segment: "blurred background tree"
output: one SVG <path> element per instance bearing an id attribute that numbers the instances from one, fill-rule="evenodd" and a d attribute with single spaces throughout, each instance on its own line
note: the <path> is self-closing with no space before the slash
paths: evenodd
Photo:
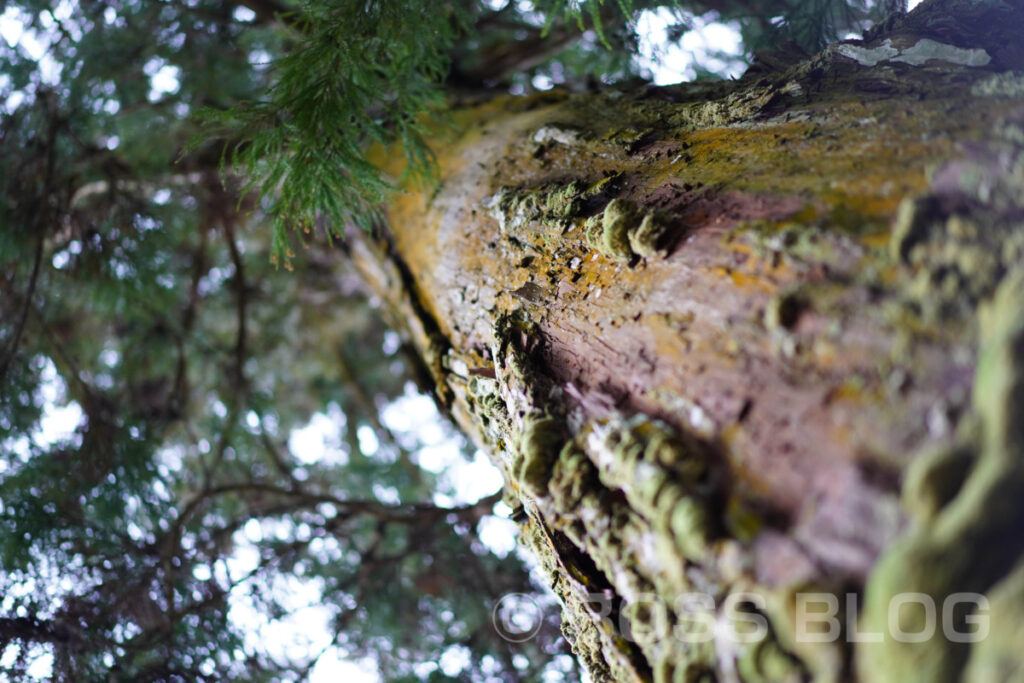
<path id="1" fill-rule="evenodd" d="M 385 327 L 345 265 L 345 240 L 293 239 L 290 228 L 341 236 L 344 220 L 369 223 L 394 182 L 368 161 L 367 145 L 401 143 L 411 172 L 428 180 L 432 164 L 423 121 L 462 98 L 544 88 L 635 87 L 653 75 L 638 55 L 641 20 L 664 2 L 327 2 L 302 5 L 265 0 L 163 2 L 21 1 L 6 3 L 0 35 L 0 261 L 0 667 L 10 679 L 47 672 L 61 680 L 288 680 L 307 676 L 328 651 L 370 661 L 386 680 L 575 680 L 579 676 L 559 635 L 554 609 L 536 639 L 512 645 L 491 627 L 491 609 L 500 595 L 536 590 L 518 556 L 480 537 L 511 538 L 515 528 L 493 518 L 500 482 L 470 496 L 429 455 L 447 449 L 468 463 L 481 461 L 417 393 L 418 362 Z M 742 37 L 743 51 L 694 66 L 704 78 L 778 54 L 803 54 L 900 8 L 890 3 L 773 0 L 745 3 L 726 1 L 670 4 L 667 38 L 678 42 L 698 23 L 725 22 Z M 291 619 L 322 619 L 321 636 L 304 648 L 285 648 L 266 635 Z M 74 426 L 61 433 L 57 415 Z M 222 138 L 211 141 L 210 120 Z M 282 257 L 293 273 L 275 268 Z"/>

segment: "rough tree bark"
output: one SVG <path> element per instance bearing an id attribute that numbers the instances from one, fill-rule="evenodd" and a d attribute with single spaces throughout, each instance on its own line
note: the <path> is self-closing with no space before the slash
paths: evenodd
<path id="1" fill-rule="evenodd" d="M 841 44 L 789 69 L 731 82 L 584 95 L 551 94 L 489 100 L 456 113 L 457 133 L 438 146 L 441 188 L 397 197 L 379 239 L 352 236 L 351 257 L 423 359 L 440 402 L 506 473 L 506 500 L 520 512 L 522 541 L 533 550 L 564 607 L 565 631 L 596 680 L 1010 680 L 1023 675 L 1024 533 L 1024 76 L 1023 3 L 935 1 L 858 41 Z M 925 600 L 910 601 L 889 621 L 890 597 L 908 591 L 933 597 L 941 616 L 946 595 L 967 591 L 989 597 L 990 636 L 972 645 L 938 635 L 920 643 L 901 643 L 892 628 L 921 632 Z M 717 628 L 709 642 L 692 642 L 706 624 L 675 600 L 699 593 L 716 624 L 747 624 L 756 612 L 771 626 L 767 638 L 744 644 Z M 829 624 L 804 624 L 800 593 L 837 595 L 842 633 L 832 642 L 807 642 Z M 949 615 L 964 633 L 974 603 L 964 603 Z M 882 633 L 881 642 L 854 642 L 857 630 Z M 650 603 L 652 594 L 667 602 L 667 612 Z"/>

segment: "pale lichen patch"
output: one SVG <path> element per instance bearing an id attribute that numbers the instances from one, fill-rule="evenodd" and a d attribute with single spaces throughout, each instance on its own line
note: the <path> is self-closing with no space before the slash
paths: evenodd
<path id="1" fill-rule="evenodd" d="M 889 61 L 909 64 L 915 66 L 921 66 L 933 60 L 971 67 L 980 67 L 988 65 L 991 61 L 990 55 L 983 49 L 964 49 L 925 38 L 918 41 L 912 46 L 900 49 L 895 46 L 891 39 L 887 39 L 880 45 L 869 48 L 847 43 L 837 46 L 836 50 L 839 54 L 867 67 L 874 67 L 880 63 Z"/>
<path id="2" fill-rule="evenodd" d="M 1017 72 L 1004 72 L 991 75 L 973 85 L 971 89 L 971 94 L 976 97 L 1024 97 L 1024 74 Z"/>
<path id="3" fill-rule="evenodd" d="M 914 45 L 901 51 L 892 61 L 900 62 L 918 66 L 922 65 L 931 60 L 936 60 L 959 65 L 973 67 L 987 66 L 991 61 L 991 57 L 985 50 L 978 48 L 966 49 L 924 38 L 920 40 Z"/>
<path id="4" fill-rule="evenodd" d="M 581 179 L 547 183 L 534 188 L 502 187 L 483 202 L 489 215 L 498 220 L 501 232 L 510 240 L 528 244 L 534 248 L 547 251 L 561 242 L 561 237 L 581 215 L 588 213 L 597 205 L 606 200 L 607 195 L 615 188 L 620 177 L 616 172 L 604 176 L 593 182 Z"/>
<path id="5" fill-rule="evenodd" d="M 540 144 L 557 143 L 570 146 L 578 144 L 584 140 L 583 132 L 577 127 L 566 124 L 553 123 L 542 126 L 536 130 L 532 138 L 533 141 Z"/>
<path id="6" fill-rule="evenodd" d="M 872 48 L 867 48 L 847 43 L 840 44 L 836 49 L 839 54 L 855 61 L 863 66 L 872 67 L 881 62 L 886 61 L 899 54 L 899 50 L 893 47 L 890 40 L 887 40 L 879 46 Z"/>

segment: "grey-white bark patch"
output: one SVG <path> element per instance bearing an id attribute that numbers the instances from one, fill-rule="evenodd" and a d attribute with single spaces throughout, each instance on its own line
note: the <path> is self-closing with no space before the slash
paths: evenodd
<path id="1" fill-rule="evenodd" d="M 449 354 L 444 357 L 445 365 L 449 370 L 458 376 L 464 378 L 469 378 L 469 366 L 464 360 L 453 357 L 452 354 Z"/>
<path id="2" fill-rule="evenodd" d="M 500 230 L 503 234 L 521 227 L 527 223 L 527 218 L 524 214 L 510 199 L 514 197 L 511 191 L 502 187 L 498 192 L 484 201 L 484 207 L 488 210 L 488 214 L 499 221 Z"/>
<path id="3" fill-rule="evenodd" d="M 507 191 L 503 188 L 483 202 L 483 206 L 488 210 L 488 214 L 499 221 L 500 231 L 503 233 L 507 232 L 507 217 L 502 205 Z"/>
<path id="4" fill-rule="evenodd" d="M 853 60 L 864 66 L 872 67 L 883 61 L 886 61 L 899 54 L 899 50 L 892 46 L 891 41 L 887 39 L 883 44 L 875 48 L 865 48 L 850 44 L 842 44 L 838 46 L 837 51 L 843 56 Z"/>
<path id="5" fill-rule="evenodd" d="M 940 43 L 926 38 L 920 40 L 913 46 L 901 51 L 899 55 L 891 60 L 918 66 L 923 64 L 932 59 L 973 67 L 985 66 L 991 62 L 991 58 L 985 50 L 977 48 L 973 49 L 967 49 Z"/>
<path id="6" fill-rule="evenodd" d="M 864 66 L 872 67 L 882 62 L 890 61 L 904 63 L 916 66 L 922 65 L 933 59 L 959 65 L 974 67 L 986 66 L 992 59 L 984 49 L 967 49 L 937 42 L 930 39 L 922 39 L 910 47 L 899 49 L 895 47 L 890 39 L 886 39 L 881 45 L 873 48 L 867 48 L 851 44 L 841 44 L 836 48 L 839 54 L 855 61 Z"/>
<path id="7" fill-rule="evenodd" d="M 555 125 L 544 125 L 535 132 L 532 139 L 535 143 L 545 144 L 551 142 L 557 142 L 566 145 L 573 145 L 581 142 L 581 135 L 579 131 L 572 128 Z"/>

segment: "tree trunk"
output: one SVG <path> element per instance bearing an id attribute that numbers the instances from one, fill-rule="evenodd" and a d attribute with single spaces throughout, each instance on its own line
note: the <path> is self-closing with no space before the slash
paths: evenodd
<path id="1" fill-rule="evenodd" d="M 352 236 L 352 259 L 422 358 L 439 400 L 503 471 L 522 534 L 564 606 L 564 630 L 595 680 L 955 680 L 1008 680 L 1021 673 L 1024 591 L 1024 412 L 1024 79 L 1019 27 L 1024 25 L 1022 4 L 932 2 L 861 41 L 841 44 L 791 69 L 728 83 L 688 84 L 638 93 L 560 94 L 490 100 L 455 113 L 456 131 L 437 146 L 442 182 L 438 190 L 403 194 L 389 207 L 389 224 L 378 239 Z M 970 633 L 974 616 L 991 621 L 990 636 L 972 644 L 942 634 L 943 614 L 955 632 Z M 901 633 L 928 635 L 929 599 L 939 622 L 934 636 L 915 643 Z M 990 609 L 970 595 L 951 611 L 950 594 L 986 594 Z"/>

